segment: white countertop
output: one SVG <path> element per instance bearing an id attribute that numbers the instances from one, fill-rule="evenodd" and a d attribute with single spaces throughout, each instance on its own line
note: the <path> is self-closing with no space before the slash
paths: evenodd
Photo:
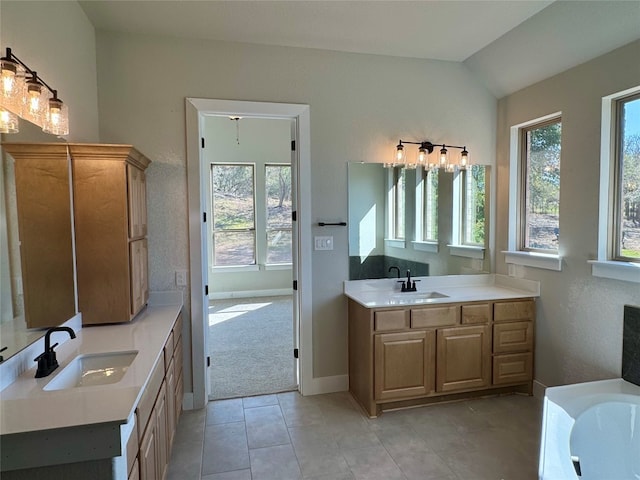
<path id="1" fill-rule="evenodd" d="M 400 292 L 401 285 L 396 278 L 390 279 L 344 281 L 344 294 L 365 307 L 370 308 L 378 308 L 404 306 L 440 304 L 463 302 L 498 300 L 517 298 L 538 297 L 540 293 L 539 282 L 494 274 L 481 274 L 477 275 L 460 275 L 415 277 L 417 292 Z M 428 292 L 435 292 L 446 296 L 437 298 L 427 298 Z"/>
<path id="2" fill-rule="evenodd" d="M 35 379 L 36 364 L 0 393 L 0 435 L 7 435 L 55 429 L 102 424 L 125 424 L 134 410 L 155 364 L 163 352 L 163 347 L 181 308 L 181 304 L 148 306 L 135 321 L 125 324 L 87 326 L 77 332 L 77 338 L 66 342 L 57 348 L 57 358 L 60 365 L 49 377 Z M 81 354 L 127 351 L 137 350 L 138 354 L 127 370 L 122 380 L 115 384 L 72 388 L 64 390 L 48 391 L 42 390 L 72 359 Z M 55 332 L 50 338 L 53 345 L 61 335 L 69 335 L 64 332 Z"/>

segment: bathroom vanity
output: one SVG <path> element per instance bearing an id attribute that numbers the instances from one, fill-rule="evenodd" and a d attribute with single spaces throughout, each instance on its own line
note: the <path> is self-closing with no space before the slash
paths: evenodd
<path id="1" fill-rule="evenodd" d="M 0 393 L 0 409 L 1 475 L 3 479 L 43 479 L 52 480 L 68 478 L 143 480 L 164 478 L 176 427 L 182 408 L 183 386 L 183 364 L 181 294 L 172 292 L 163 296 L 153 294 L 148 307 L 132 323 L 87 327 L 76 330 L 76 339 L 68 340 L 57 348 L 57 356 L 60 366 L 45 378 L 34 378 L 35 367 L 28 370 Z M 79 365 L 88 359 L 95 363 L 88 367 L 92 374 L 85 376 Z M 52 342 L 58 338 L 54 332 Z"/>
<path id="2" fill-rule="evenodd" d="M 349 299 L 349 373 L 350 391 L 370 417 L 376 417 L 382 410 L 473 396 L 517 391 L 530 394 L 532 390 L 535 310 L 535 297 L 539 296 L 539 283 L 495 275 L 420 277 L 417 292 L 400 292 L 396 279 L 345 281 L 345 294 Z"/>

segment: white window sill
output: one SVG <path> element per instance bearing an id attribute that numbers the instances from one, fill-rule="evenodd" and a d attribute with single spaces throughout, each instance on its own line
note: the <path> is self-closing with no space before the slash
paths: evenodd
<path id="1" fill-rule="evenodd" d="M 413 249 L 417 251 L 421 251 L 433 253 L 437 253 L 439 250 L 439 246 L 437 242 L 429 241 L 412 241 Z"/>
<path id="2" fill-rule="evenodd" d="M 405 248 L 406 244 L 405 240 L 399 239 L 385 239 L 384 241 L 386 247 Z"/>
<path id="3" fill-rule="evenodd" d="M 450 255 L 476 259 L 484 259 L 484 255 L 485 251 L 484 247 L 467 245 L 448 245 Z"/>
<path id="4" fill-rule="evenodd" d="M 640 283 L 640 263 L 617 261 L 607 261 L 589 260 L 588 263 L 590 263 L 592 267 L 592 276 L 619 280 L 631 282 Z"/>
<path id="5" fill-rule="evenodd" d="M 286 263 L 288 264 L 269 264 L 265 265 L 264 269 L 267 270 L 291 270 L 292 268 L 292 264 L 290 263 Z"/>
<path id="6" fill-rule="evenodd" d="M 214 267 L 210 270 L 215 274 L 220 273 L 234 273 L 253 272 L 261 270 L 258 265 L 246 265 L 244 266 L 232 266 L 218 267 Z"/>
<path id="7" fill-rule="evenodd" d="M 558 271 L 562 271 L 562 257 L 556 254 L 547 254 L 535 252 L 515 251 L 502 251 L 505 255 L 505 262 L 509 264 L 513 264 L 549 270 Z"/>

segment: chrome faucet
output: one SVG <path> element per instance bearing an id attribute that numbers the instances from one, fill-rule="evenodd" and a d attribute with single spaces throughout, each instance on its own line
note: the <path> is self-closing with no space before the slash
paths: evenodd
<path id="1" fill-rule="evenodd" d="M 411 274 L 410 270 L 407 270 L 407 277 L 406 281 L 404 280 L 399 280 L 398 283 L 402 283 L 401 292 L 417 292 L 416 283 L 417 282 L 421 280 L 411 280 Z"/>
<path id="2" fill-rule="evenodd" d="M 75 332 L 71 328 L 62 326 L 64 327 L 53 327 L 48 329 L 45 335 L 45 351 L 33 360 L 38 362 L 37 371 L 34 378 L 40 378 L 48 376 L 59 366 L 54 349 L 58 344 L 50 345 L 50 338 L 51 334 L 57 331 L 70 333 L 69 334 L 72 339 L 76 338 Z"/>

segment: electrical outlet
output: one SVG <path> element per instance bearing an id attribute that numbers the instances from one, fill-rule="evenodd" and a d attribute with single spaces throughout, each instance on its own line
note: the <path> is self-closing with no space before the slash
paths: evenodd
<path id="1" fill-rule="evenodd" d="M 185 270 L 176 270 L 175 275 L 175 281 L 177 286 L 186 286 L 187 284 L 187 271 Z"/>

